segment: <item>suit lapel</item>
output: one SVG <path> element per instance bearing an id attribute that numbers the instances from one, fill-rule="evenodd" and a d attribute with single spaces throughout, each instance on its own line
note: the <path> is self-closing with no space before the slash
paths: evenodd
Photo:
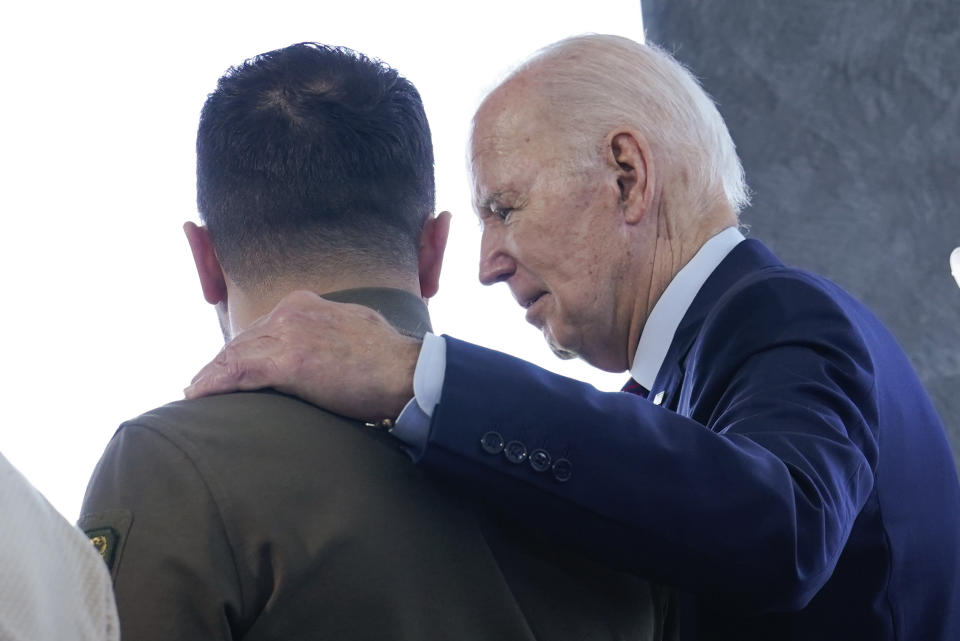
<path id="1" fill-rule="evenodd" d="M 660 397 L 659 405 L 685 415 L 689 413 L 686 403 L 681 402 L 683 384 L 687 368 L 697 366 L 685 362 L 686 356 L 699 333 L 705 319 L 722 297 L 743 277 L 767 267 L 782 266 L 781 262 L 760 241 L 748 239 L 737 245 L 724 259 L 707 279 L 694 299 L 679 325 L 663 363 L 648 397 L 653 401 Z"/>

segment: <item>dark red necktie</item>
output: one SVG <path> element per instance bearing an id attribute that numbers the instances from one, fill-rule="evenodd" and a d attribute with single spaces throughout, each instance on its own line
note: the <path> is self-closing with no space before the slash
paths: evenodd
<path id="1" fill-rule="evenodd" d="M 649 391 L 635 380 L 632 377 L 623 387 L 621 391 L 638 395 L 644 398 L 648 398 Z"/>

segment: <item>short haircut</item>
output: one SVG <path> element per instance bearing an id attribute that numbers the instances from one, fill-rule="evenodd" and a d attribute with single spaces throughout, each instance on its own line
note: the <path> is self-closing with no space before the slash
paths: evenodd
<path id="1" fill-rule="evenodd" d="M 197 140 L 197 204 L 224 270 L 241 286 L 255 286 L 279 275 L 309 275 L 325 269 L 361 264 L 379 269 L 416 270 L 420 230 L 435 207 L 432 139 L 420 96 L 414 85 L 388 65 L 346 48 L 312 43 L 301 43 L 256 56 L 225 72 L 202 108 Z"/>
<path id="2" fill-rule="evenodd" d="M 685 175 L 685 198 L 695 206 L 708 207 L 718 195 L 723 196 L 735 212 L 739 213 L 749 202 L 749 192 L 733 140 L 713 101 L 690 72 L 669 54 L 655 45 L 639 43 L 620 36 L 589 34 L 558 41 L 537 52 L 509 77 L 528 71 L 536 78 L 546 104 L 564 106 L 550 114 L 577 150 L 593 150 L 612 128 L 629 125 L 638 129 L 656 151 L 673 160 Z"/>

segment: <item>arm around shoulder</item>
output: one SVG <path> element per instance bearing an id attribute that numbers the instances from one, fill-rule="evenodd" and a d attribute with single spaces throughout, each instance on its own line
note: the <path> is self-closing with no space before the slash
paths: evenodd
<path id="1" fill-rule="evenodd" d="M 725 594 L 757 611 L 801 609 L 829 577 L 857 516 L 872 489 L 877 443 L 871 416 L 873 379 L 867 352 L 842 311 L 802 284 L 772 297 L 763 285 L 734 296 L 701 332 L 683 365 L 671 411 L 629 394 L 600 392 L 588 385 L 546 372 L 522 361 L 448 338 L 444 390 L 435 412 L 423 464 L 467 483 L 513 516 L 618 567 L 697 592 Z M 777 297 L 804 291 L 810 298 L 806 313 Z M 763 322 L 743 328 L 747 312 Z"/>

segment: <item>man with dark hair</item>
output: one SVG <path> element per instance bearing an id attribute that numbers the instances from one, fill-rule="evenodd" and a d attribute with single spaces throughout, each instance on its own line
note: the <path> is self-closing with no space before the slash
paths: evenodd
<path id="1" fill-rule="evenodd" d="M 661 638 L 666 600 L 642 580 L 582 561 L 463 504 L 445 488 L 427 480 L 394 437 L 280 393 L 262 391 L 176 402 L 121 425 L 94 472 L 84 502 L 81 527 L 99 542 L 114 579 L 123 639 L 513 639 Z M 206 227 L 185 224 L 205 299 L 216 306 L 226 338 L 236 335 L 293 290 L 304 289 L 350 304 L 373 324 L 382 316 L 405 336 L 420 337 L 431 328 L 423 299 L 435 295 L 450 217 L 446 212 L 435 217 L 431 135 L 416 88 L 393 69 L 349 50 L 305 43 L 257 56 L 225 74 L 203 108 L 198 135 L 198 206 Z"/>
<path id="2" fill-rule="evenodd" d="M 352 271 L 416 271 L 421 228 L 434 209 L 433 153 L 429 128 L 416 88 L 392 68 L 345 49 L 303 44 L 260 55 L 223 76 L 202 111 L 197 141 L 197 176 L 198 208 L 210 232 L 224 270 L 243 287 L 261 287 L 281 274 L 308 280 L 317 270 L 345 272 L 345 258 Z M 321 58 L 326 66 L 322 75 L 317 75 L 316 64 Z"/>

